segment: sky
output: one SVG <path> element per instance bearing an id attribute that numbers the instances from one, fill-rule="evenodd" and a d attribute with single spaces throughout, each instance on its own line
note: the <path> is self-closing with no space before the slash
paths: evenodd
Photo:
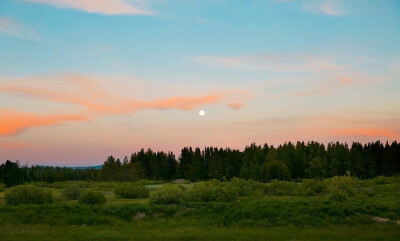
<path id="1" fill-rule="evenodd" d="M 100 165 L 110 155 L 122 158 L 143 148 L 151 148 L 156 151 L 174 151 L 177 156 L 183 146 L 215 146 L 242 149 L 251 143 L 277 145 L 292 141 L 347 142 L 392 141 L 400 139 L 400 1 L 395 0 L 186 0 L 0 0 L 0 162 L 10 159 L 29 164 L 68 166 Z M 199 110 L 204 110 L 205 116 L 199 116 Z"/>

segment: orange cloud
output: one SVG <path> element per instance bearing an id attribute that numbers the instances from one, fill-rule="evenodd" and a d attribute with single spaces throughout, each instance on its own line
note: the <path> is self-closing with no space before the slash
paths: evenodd
<path id="1" fill-rule="evenodd" d="M 30 113 L 22 113 L 10 110 L 1 110 L 0 115 L 0 135 L 11 135 L 16 134 L 26 129 L 34 127 L 50 126 L 72 121 L 85 121 L 94 119 L 103 116 L 131 114 L 136 111 L 146 109 L 168 109 L 191 110 L 200 106 L 210 104 L 219 104 L 225 100 L 229 92 L 216 94 L 195 96 L 182 96 L 143 101 L 130 98 L 123 95 L 115 95 L 100 87 L 94 79 L 89 76 L 66 74 L 51 76 L 48 82 L 41 82 L 38 78 L 16 79 L 1 79 L 6 84 L 0 85 L 0 92 L 41 100 L 53 103 L 63 103 L 70 104 L 79 108 L 75 114 L 66 115 L 52 114 L 42 115 Z M 234 105 L 230 104 L 232 108 L 237 109 L 243 105 L 239 103 L 235 103 Z M 46 87 L 37 87 L 38 84 Z M 64 87 L 60 87 L 63 83 Z"/>
<path id="2" fill-rule="evenodd" d="M 31 2 L 48 4 L 57 7 L 62 8 L 66 8 L 77 9 L 85 11 L 85 12 L 102 14 L 109 15 L 118 15 L 122 14 L 141 15 L 148 15 L 152 14 L 152 13 L 137 6 L 132 5 L 129 1 L 123 0 L 21 0 L 24 1 Z"/>
<path id="3" fill-rule="evenodd" d="M 239 110 L 239 109 L 243 108 L 243 104 L 241 103 L 229 103 L 225 105 L 235 110 Z"/>
<path id="4" fill-rule="evenodd" d="M 13 135 L 20 132 L 32 127 L 52 126 L 70 121 L 81 121 L 90 119 L 86 116 L 80 115 L 64 115 L 60 114 L 54 115 L 43 115 L 31 113 L 23 113 L 5 109 L 0 109 L 0 135 Z"/>

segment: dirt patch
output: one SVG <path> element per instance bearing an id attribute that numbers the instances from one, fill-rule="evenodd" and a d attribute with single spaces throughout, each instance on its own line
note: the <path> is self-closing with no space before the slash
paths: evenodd
<path id="1" fill-rule="evenodd" d="M 146 215 L 144 212 L 137 212 L 135 216 L 134 217 L 135 220 L 138 221 L 142 220 Z"/>
<path id="2" fill-rule="evenodd" d="M 183 184 L 189 182 L 187 180 L 183 179 L 177 179 L 175 180 L 171 183 L 179 184 Z"/>

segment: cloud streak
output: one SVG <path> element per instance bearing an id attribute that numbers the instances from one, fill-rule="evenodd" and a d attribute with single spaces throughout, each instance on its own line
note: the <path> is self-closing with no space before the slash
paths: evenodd
<path id="1" fill-rule="evenodd" d="M 312 13 L 320 15 L 335 16 L 342 16 L 346 14 L 346 12 L 341 2 L 337 0 L 325 0 L 323 1 L 312 1 L 304 4 L 303 7 L 304 10 Z"/>
<path id="2" fill-rule="evenodd" d="M 194 96 L 180 96 L 151 100 L 139 100 L 121 95 L 115 95 L 107 91 L 99 86 L 93 77 L 82 75 L 61 74 L 49 77 L 42 77 L 48 81 L 44 82 L 37 78 L 7 79 L 0 79 L 0 92 L 43 101 L 53 103 L 58 103 L 69 104 L 78 109 L 71 114 L 44 114 L 28 113 L 5 109 L 0 109 L 0 135 L 15 135 L 29 128 L 58 125 L 66 122 L 85 121 L 91 120 L 102 116 L 123 115 L 130 114 L 136 111 L 147 109 L 157 109 L 162 110 L 166 109 L 189 110 L 205 105 L 226 104 L 234 109 L 238 109 L 242 107 L 243 103 L 237 103 L 232 106 L 229 102 L 229 92 Z M 60 84 L 64 84 L 70 88 L 63 88 Z M 34 82 L 36 86 L 28 86 Z M 58 89 L 64 89 L 62 92 Z M 60 85 L 53 85 L 57 83 Z"/>
<path id="3" fill-rule="evenodd" d="M 140 7 L 134 5 L 129 2 L 131 1 L 123 0 L 20 0 L 22 1 L 46 4 L 54 6 L 59 8 L 63 8 L 76 9 L 91 13 L 101 14 L 108 15 L 121 15 L 125 14 L 132 15 L 151 15 L 151 12 Z M 135 1 L 140 3 L 140 1 Z"/>
<path id="4" fill-rule="evenodd" d="M 52 126 L 63 123 L 71 121 L 82 121 L 91 119 L 88 116 L 72 114 L 70 115 L 43 115 L 32 113 L 26 113 L 5 109 L 0 109 L 0 135 L 6 136 L 13 135 L 17 134 L 29 128 L 35 127 Z"/>
<path id="5" fill-rule="evenodd" d="M 303 1 L 299 1 L 300 7 L 302 11 L 307 12 L 318 15 L 333 16 L 342 16 L 347 14 L 347 12 L 343 6 L 342 1 L 340 0 L 301 0 Z M 295 3 L 295 1 L 291 0 L 272 0 L 270 1 L 281 3 Z"/>
<path id="6" fill-rule="evenodd" d="M 331 71 L 339 70 L 343 68 L 342 66 L 336 64 L 329 59 L 317 56 L 304 54 L 258 54 L 254 55 L 230 56 L 202 56 L 195 59 L 196 62 L 211 66 L 227 68 L 255 71 L 278 72 L 308 72 Z"/>
<path id="7" fill-rule="evenodd" d="M 0 17 L 0 33 L 2 33 L 13 37 L 24 38 L 30 40 L 39 40 L 41 39 L 35 31 L 21 24 L 10 18 L 2 17 Z"/>

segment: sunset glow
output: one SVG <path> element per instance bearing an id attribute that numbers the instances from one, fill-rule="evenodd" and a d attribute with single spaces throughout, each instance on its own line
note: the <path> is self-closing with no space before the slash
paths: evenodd
<path id="1" fill-rule="evenodd" d="M 184 146 L 211 146 L 241 148 L 252 143 L 277 145 L 290 141 L 350 142 L 389 141 L 400 140 L 400 3 L 396 1 L 279 1 L 275 0 L 255 1 L 207 1 L 51 0 L 5 0 L 0 3 L 0 161 L 18 160 L 22 163 L 69 166 L 85 166 L 102 164 L 109 154 L 121 158 L 143 148 L 177 152 Z"/>

